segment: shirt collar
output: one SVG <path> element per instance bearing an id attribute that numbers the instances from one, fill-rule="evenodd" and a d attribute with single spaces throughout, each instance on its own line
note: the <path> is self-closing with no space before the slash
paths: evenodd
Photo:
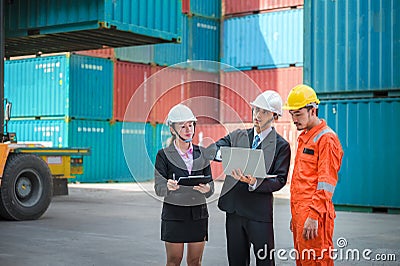
<path id="1" fill-rule="evenodd" d="M 268 127 L 268 128 L 262 131 L 258 134 L 257 133 L 256 129 L 254 127 L 254 134 L 253 141 L 255 137 L 257 134 L 258 136 L 259 134 L 260 140 L 259 142 L 261 143 L 268 135 L 272 130 L 272 127 Z"/>
<path id="2" fill-rule="evenodd" d="M 300 134 L 299 138 L 301 138 L 305 144 L 306 143 L 309 141 L 309 140 L 315 133 L 316 132 L 320 130 L 327 125 L 325 120 L 324 119 L 320 119 L 321 123 L 316 126 L 314 126 L 311 130 L 307 131 L 305 130 Z"/>
<path id="3" fill-rule="evenodd" d="M 188 156 L 193 154 L 193 146 L 191 142 L 189 148 L 186 152 L 182 152 L 176 144 L 174 140 L 173 144 L 174 142 L 174 146 L 177 151 L 181 157 L 187 155 L 188 155 Z"/>

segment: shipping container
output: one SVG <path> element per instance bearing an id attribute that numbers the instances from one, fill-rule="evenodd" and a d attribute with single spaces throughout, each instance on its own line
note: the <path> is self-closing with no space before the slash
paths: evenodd
<path id="1" fill-rule="evenodd" d="M 188 95 L 188 100 L 182 102 L 192 109 L 198 120 L 198 124 L 211 124 L 219 122 L 219 107 L 220 103 L 219 98 L 219 73 L 214 73 L 195 71 L 190 71 L 189 74 L 190 81 L 188 84 L 189 88 Z"/>
<path id="2" fill-rule="evenodd" d="M 110 59 L 114 59 L 115 57 L 115 55 L 114 48 L 107 48 L 103 49 L 88 50 L 80 51 L 75 51 L 72 53 L 76 54 L 88 56 L 95 57 L 105 58 Z"/>
<path id="3" fill-rule="evenodd" d="M 69 181 L 76 182 L 94 183 L 99 182 L 130 182 L 150 180 L 154 177 L 153 172 L 155 155 L 153 146 L 155 142 L 153 138 L 155 135 L 155 129 L 150 124 L 122 122 L 112 123 L 105 121 L 81 120 L 73 120 L 69 121 L 61 120 L 11 120 L 8 125 L 10 132 L 16 132 L 18 141 L 42 144 L 48 147 L 89 147 L 92 153 L 84 158 L 84 175 L 79 175 Z"/>
<path id="4" fill-rule="evenodd" d="M 400 98 L 395 98 L 378 99 L 350 100 L 340 100 L 322 101 L 319 108 L 319 116 L 325 119 L 330 127 L 336 132 L 341 142 L 344 152 L 342 164 L 339 174 L 339 178 L 333 198 L 334 204 L 358 207 L 369 207 L 400 208 L 400 198 L 398 192 L 400 171 L 398 167 L 400 163 L 400 139 L 396 136 L 399 131 L 398 115 L 400 111 Z"/>
<path id="5" fill-rule="evenodd" d="M 152 75 L 152 67 L 148 65 L 138 64 L 129 62 L 117 61 L 114 64 L 114 75 L 113 120 L 123 121 L 129 102 L 131 101 L 135 103 L 134 110 L 129 116 L 126 121 L 135 122 L 147 122 L 147 114 L 143 114 L 144 110 L 150 110 L 153 103 L 152 89 L 148 87 L 147 79 Z"/>
<path id="6" fill-rule="evenodd" d="M 292 67 L 288 68 L 269 69 L 231 72 L 221 72 L 221 78 L 220 97 L 221 102 L 220 109 L 220 121 L 224 123 L 232 123 L 239 122 L 238 119 L 245 122 L 251 122 L 252 120 L 251 106 L 248 104 L 252 101 L 262 92 L 266 90 L 273 90 L 279 93 L 282 98 L 282 101 L 285 102 L 290 90 L 295 86 L 302 83 L 302 78 L 303 72 L 302 67 Z M 283 111 L 283 116 L 279 118 L 279 122 L 288 122 L 292 121 L 288 111 Z M 259 86 L 256 88 L 253 86 Z"/>
<path id="7" fill-rule="evenodd" d="M 221 0 L 206 0 L 208 1 L 200 0 L 182 0 L 182 13 L 201 17 L 210 18 L 217 18 L 217 19 L 221 17 Z"/>
<path id="8" fill-rule="evenodd" d="M 120 60 L 152 64 L 163 66 L 169 66 L 181 63 L 185 63 L 197 60 L 219 61 L 219 55 L 220 25 L 219 21 L 195 16 L 191 17 L 181 14 L 182 28 L 182 42 L 179 44 L 161 44 L 119 48 L 115 49 L 116 57 Z M 198 62 L 196 65 L 190 65 L 182 64 L 174 67 L 188 68 L 192 68 L 197 70 L 215 72 L 219 71 L 219 66 L 216 65 Z"/>
<path id="9" fill-rule="evenodd" d="M 116 47 L 179 41 L 181 30 L 180 16 L 181 8 L 181 0 L 139 0 L 135 1 L 125 0 L 108 1 L 104 0 L 63 1 L 59 0 L 49 1 L 44 0 L 26 1 L 16 0 L 7 2 L 5 10 L 6 56 L 54 52 L 93 49 L 105 48 L 103 46 Z"/>
<path id="10" fill-rule="evenodd" d="M 69 117 L 74 118 L 106 120 L 111 119 L 112 111 L 113 64 L 112 60 L 76 55 L 64 54 L 64 55 L 5 61 L 5 98 L 12 102 L 13 106 L 12 113 L 12 117 Z"/>
<path id="11" fill-rule="evenodd" d="M 295 9 L 291 10 L 265 13 L 240 17 L 231 18 L 224 20 L 223 31 L 223 41 L 222 62 L 229 65 L 240 69 L 263 68 L 271 68 L 295 66 L 302 66 L 303 62 L 303 9 Z"/>
<path id="12" fill-rule="evenodd" d="M 214 123 L 218 121 L 219 115 L 219 87 L 218 83 L 219 77 L 218 73 L 201 72 L 192 70 L 176 68 L 172 68 L 152 67 L 156 71 L 147 82 L 147 86 L 152 88 L 153 96 L 152 108 L 148 116 L 148 121 L 155 123 L 164 123 L 167 117 L 169 110 L 175 105 L 181 103 L 185 104 L 191 108 L 201 123 Z M 131 104 L 133 108 L 129 107 L 128 112 L 129 117 L 133 114 L 135 104 Z M 129 121 L 130 118 L 126 117 L 125 120 Z"/>
<path id="13" fill-rule="evenodd" d="M 377 96 L 386 96 L 393 90 L 400 91 L 400 32 L 399 28 L 400 8 L 400 0 L 386 0 L 382 1 L 364 0 L 348 1 L 344 0 L 330 1 L 317 1 L 305 0 L 304 7 L 305 17 L 304 26 L 304 37 L 307 41 L 304 50 L 304 82 L 312 86 L 320 94 L 338 94 L 329 96 L 330 98 L 339 96 L 345 93 L 354 93 L 357 98 L 357 92 L 361 93 L 367 91 L 371 92 L 366 96 L 374 96 L 373 92 L 377 92 Z"/>
<path id="14" fill-rule="evenodd" d="M 153 94 L 153 102 L 150 110 L 144 110 L 152 123 L 164 123 L 167 117 L 169 111 L 173 106 L 186 100 L 189 98 L 188 93 L 189 89 L 188 82 L 189 70 L 185 69 L 156 67 L 153 67 L 154 73 L 147 83 L 148 87 L 152 88 Z M 131 109 L 137 104 L 130 104 L 127 115 L 131 116 L 132 111 Z M 126 117 L 125 120 L 130 121 L 130 117 Z"/>
<path id="15" fill-rule="evenodd" d="M 251 12 L 255 13 L 263 11 L 286 8 L 291 8 L 304 5 L 304 0 L 248 0 L 244 1 L 230 0 L 222 0 L 222 10 L 224 16 L 231 15 L 239 15 L 245 13 L 251 13 Z"/>
<path id="16" fill-rule="evenodd" d="M 105 182 L 110 180 L 111 167 L 110 160 L 112 157 L 110 151 L 110 145 L 111 139 L 109 122 L 105 121 L 75 120 L 68 121 L 64 120 L 11 120 L 8 125 L 10 132 L 16 132 L 18 141 L 25 142 L 33 142 L 40 143 L 49 147 L 86 147 L 90 148 L 91 152 L 90 156 L 85 156 L 84 161 L 84 174 L 76 176 L 72 181 L 85 182 Z"/>
<path id="17" fill-rule="evenodd" d="M 287 183 L 290 184 L 294 166 L 296 152 L 297 150 L 297 140 L 298 136 L 300 133 L 292 122 L 277 122 L 273 124 L 273 125 L 278 133 L 289 143 L 291 151 L 291 159 L 288 178 L 287 179 Z"/>
<path id="18" fill-rule="evenodd" d="M 111 154 L 112 174 L 113 180 L 132 182 L 138 182 L 150 180 L 154 178 L 154 164 L 156 152 L 155 150 L 153 138 L 155 131 L 154 127 L 147 123 L 117 122 L 112 127 L 113 138 L 111 147 L 112 149 Z"/>
<path id="19" fill-rule="evenodd" d="M 114 51 L 115 58 L 118 60 L 133 62 L 138 63 L 149 64 L 153 63 L 154 59 L 154 49 L 155 45 L 142 45 L 144 46 L 133 47 L 135 46 L 125 47 L 115 48 Z"/>

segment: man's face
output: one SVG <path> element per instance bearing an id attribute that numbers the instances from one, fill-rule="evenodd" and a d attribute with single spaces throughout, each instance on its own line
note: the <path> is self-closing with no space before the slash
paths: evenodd
<path id="1" fill-rule="evenodd" d="M 252 109 L 253 117 L 253 122 L 255 129 L 256 127 L 257 133 L 258 133 L 270 127 L 271 123 L 273 119 L 273 113 L 264 109 L 258 108 L 259 107 L 255 107 Z"/>
<path id="2" fill-rule="evenodd" d="M 312 113 L 314 108 L 310 109 L 305 107 L 300 109 L 294 110 L 290 110 L 289 113 L 291 114 L 292 118 L 293 121 L 298 131 L 302 130 L 310 128 L 311 111 Z"/>

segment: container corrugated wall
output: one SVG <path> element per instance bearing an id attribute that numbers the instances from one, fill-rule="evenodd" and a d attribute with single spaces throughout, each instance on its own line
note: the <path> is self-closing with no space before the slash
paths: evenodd
<path id="1" fill-rule="evenodd" d="M 219 96 L 219 73 L 214 73 L 194 71 L 189 72 L 191 82 L 189 84 L 188 100 L 183 103 L 190 107 L 193 111 L 197 118 L 199 124 L 210 124 L 215 123 L 219 121 L 219 103 L 220 105 Z"/>
<path id="2" fill-rule="evenodd" d="M 161 70 L 159 74 L 153 76 L 151 82 L 147 85 L 152 87 L 153 95 L 153 106 L 147 120 L 156 123 L 164 123 L 170 109 L 175 105 L 179 103 L 185 104 L 191 108 L 195 115 L 199 116 L 199 122 L 204 123 L 215 123 L 219 116 L 219 87 L 218 83 L 219 77 L 218 73 L 201 72 L 192 70 L 176 68 L 170 68 L 154 67 L 155 71 Z"/>
<path id="3" fill-rule="evenodd" d="M 155 128 L 149 124 L 144 123 L 122 122 L 116 122 L 112 127 L 113 136 L 112 145 L 112 150 L 113 148 L 111 163 L 112 161 L 112 176 L 117 180 L 131 182 L 136 181 L 138 182 L 153 179 L 154 175 L 154 166 L 155 154 L 153 144 L 153 137 Z"/>
<path id="4" fill-rule="evenodd" d="M 134 102 L 142 105 L 136 107 L 137 113 L 133 113 L 128 117 L 130 122 L 143 122 L 143 115 L 140 113 L 147 109 L 149 110 L 153 102 L 152 88 L 148 88 L 147 83 L 144 83 L 140 90 L 137 89 L 152 75 L 152 67 L 148 65 L 129 63 L 131 62 L 116 61 L 114 65 L 114 76 L 113 119 L 119 121 L 123 121 L 126 110 L 132 97 L 139 99 L 139 100 Z"/>
<path id="5" fill-rule="evenodd" d="M 5 97 L 13 103 L 12 117 L 67 117 L 104 120 L 111 119 L 112 111 L 112 95 L 113 65 L 111 60 L 75 55 L 62 55 L 55 56 L 6 61 L 5 68 Z"/>
<path id="6" fill-rule="evenodd" d="M 76 181 L 83 182 L 105 182 L 113 180 L 110 160 L 115 155 L 111 153 L 111 144 L 110 146 L 111 134 L 110 123 L 107 121 L 74 120 L 73 120 L 69 122 L 69 147 L 90 147 L 91 151 L 91 155 L 84 157 L 84 174 L 76 176 Z"/>
<path id="7" fill-rule="evenodd" d="M 102 49 L 88 50 L 81 51 L 77 51 L 73 52 L 73 53 L 81 55 L 89 56 L 93 57 L 97 57 L 111 59 L 115 58 L 115 53 L 114 48 L 106 48 Z"/>
<path id="8" fill-rule="evenodd" d="M 399 28 L 400 8 L 400 1 L 394 0 L 386 0 L 382 1 L 368 0 L 347 1 L 343 0 L 333 1 L 319 1 L 305 0 L 304 8 L 305 16 L 305 30 L 304 65 L 304 81 L 314 87 L 318 93 L 332 93 L 370 91 L 388 91 L 400 89 L 400 32 Z"/>
<path id="9" fill-rule="evenodd" d="M 74 180 L 82 182 L 104 182 L 109 180 L 110 170 L 110 131 L 109 123 L 105 121 L 73 120 L 68 122 L 64 120 L 12 120 L 9 124 L 9 132 L 16 132 L 18 141 L 27 142 L 37 142 L 50 147 L 90 147 L 91 151 L 90 156 L 85 156 L 84 161 L 84 174 L 77 176 Z"/>
<path id="10" fill-rule="evenodd" d="M 400 111 L 400 98 L 388 99 L 322 101 L 320 105 L 320 116 L 326 119 L 329 126 L 336 131 L 344 149 L 344 155 L 341 169 L 339 173 L 339 178 L 333 198 L 334 203 L 341 205 L 399 208 L 400 204 L 400 198 L 398 192 L 400 185 L 399 179 L 400 171 L 398 167 L 400 163 L 400 140 L 397 135 L 399 131 L 398 115 Z"/>
<path id="11" fill-rule="evenodd" d="M 208 1 L 200 0 L 182 0 L 182 13 L 203 17 L 216 18 L 220 18 L 221 16 L 221 0 L 206 0 Z"/>
<path id="12" fill-rule="evenodd" d="M 39 143 L 49 147 L 89 147 L 91 151 L 90 155 L 84 157 L 84 174 L 78 176 L 70 181 L 87 182 L 123 182 L 142 181 L 152 179 L 154 167 L 152 163 L 155 158 L 155 128 L 149 124 L 141 123 L 118 122 L 111 124 L 107 121 L 79 120 L 72 120 L 67 122 L 64 120 L 11 120 L 8 126 L 10 132 L 17 132 L 17 138 L 19 142 Z M 132 163 L 134 178 L 130 172 L 126 162 L 124 152 Z M 127 145 L 123 146 L 123 135 L 125 139 Z"/>
<path id="13" fill-rule="evenodd" d="M 233 15 L 237 14 L 269 10 L 274 9 L 286 8 L 303 5 L 304 0 L 248 0 L 244 1 L 230 0 L 222 0 L 222 11 L 224 15 Z"/>
<path id="14" fill-rule="evenodd" d="M 50 2 L 45 0 L 25 1 L 16 0 L 6 8 L 6 33 L 8 37 L 21 36 L 27 36 L 29 30 L 39 30 L 41 34 L 51 34 L 72 31 L 87 30 L 98 29 L 102 27 L 108 28 L 114 25 L 118 30 L 129 31 L 136 34 L 149 36 L 162 39 L 171 40 L 178 37 L 179 27 L 178 15 L 181 9 L 181 3 L 177 0 L 140 0 L 136 1 L 126 0 L 109 1 L 105 0 L 89 0 L 68 2 L 59 0 L 54 0 Z"/>
<path id="15" fill-rule="evenodd" d="M 119 60 L 143 63 L 149 63 L 164 66 L 169 66 L 187 61 L 200 60 L 219 61 L 219 39 L 220 25 L 219 21 L 200 17 L 189 17 L 182 14 L 181 17 L 183 30 L 182 31 L 182 42 L 179 44 L 161 44 L 133 47 L 115 48 L 115 55 Z M 209 65 L 196 64 L 193 69 L 214 72 L 219 70 L 213 68 L 209 69 Z M 180 67 L 187 67 L 186 65 Z"/>
<path id="16" fill-rule="evenodd" d="M 144 46 L 136 47 L 125 47 L 115 48 L 114 50 L 115 58 L 119 60 L 140 63 L 148 64 L 153 62 L 154 60 L 154 45 L 142 45 Z"/>
<path id="17" fill-rule="evenodd" d="M 285 68 L 258 70 L 254 70 L 239 72 L 221 72 L 221 80 L 224 85 L 220 87 L 220 97 L 222 104 L 220 107 L 220 118 L 222 123 L 233 123 L 238 122 L 238 116 L 245 122 L 252 122 L 251 106 L 248 104 L 255 99 L 260 93 L 262 91 L 269 90 L 273 90 L 278 92 L 282 98 L 283 101 L 285 101 L 290 90 L 295 86 L 302 83 L 303 68 L 299 67 L 291 67 L 289 68 Z M 248 80 L 244 74 L 246 74 L 251 80 L 255 82 L 261 91 L 258 90 L 249 88 L 248 84 Z M 290 122 L 291 118 L 287 111 L 285 111 L 279 121 L 286 121 Z M 233 108 L 237 113 L 232 112 Z"/>
<path id="18" fill-rule="evenodd" d="M 254 15 L 226 19 L 224 22 L 222 62 L 240 69 L 248 69 L 253 67 L 262 68 L 266 68 L 287 67 L 293 65 L 300 66 L 303 62 L 303 9 L 295 9 L 293 10 L 265 13 Z"/>

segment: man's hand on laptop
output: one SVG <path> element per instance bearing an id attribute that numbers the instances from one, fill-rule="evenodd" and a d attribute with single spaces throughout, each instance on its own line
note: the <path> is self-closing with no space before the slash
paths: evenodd
<path id="1" fill-rule="evenodd" d="M 241 169 L 235 169 L 237 170 L 233 170 L 231 174 L 233 178 L 239 181 L 246 183 L 250 185 L 254 185 L 256 182 L 256 178 L 250 175 L 244 175 L 244 174 Z"/>

